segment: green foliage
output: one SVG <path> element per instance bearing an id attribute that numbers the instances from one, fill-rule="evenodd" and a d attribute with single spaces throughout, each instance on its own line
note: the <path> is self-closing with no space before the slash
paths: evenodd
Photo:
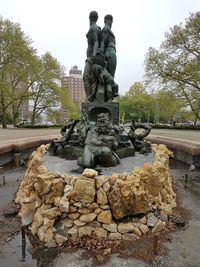
<path id="1" fill-rule="evenodd" d="M 58 61 L 48 52 L 40 57 L 37 54 L 35 49 L 31 45 L 31 40 L 24 33 L 21 29 L 19 24 L 13 23 L 0 17 L 0 95 L 0 114 L 3 127 L 6 127 L 7 118 L 6 117 L 8 113 L 12 115 L 12 120 L 15 127 L 19 117 L 20 106 L 25 102 L 30 102 L 32 107 L 31 118 L 32 126 L 42 114 L 42 113 L 57 108 L 61 105 L 61 98 L 64 98 L 63 94 L 63 90 L 61 87 L 61 77 L 63 76 L 64 70 Z M 74 106 L 68 100 L 69 105 L 68 106 L 71 112 L 76 116 L 76 112 Z"/>
<path id="2" fill-rule="evenodd" d="M 177 99 L 175 94 L 172 92 L 164 90 L 163 91 L 159 91 L 155 93 L 148 93 L 145 89 L 144 85 L 141 83 L 135 83 L 128 91 L 125 96 L 118 97 L 117 101 L 120 105 L 120 117 L 121 121 L 128 121 L 134 119 L 137 121 L 146 122 L 158 123 L 162 121 L 163 122 L 172 122 L 176 120 L 176 116 L 183 117 L 182 109 L 183 110 L 185 106 L 185 102 L 181 99 Z"/>
<path id="3" fill-rule="evenodd" d="M 51 108 L 57 106 L 60 101 L 61 88 L 60 83 L 61 85 L 61 77 L 63 74 L 63 68 L 58 61 L 54 58 L 52 56 L 49 52 L 47 52 L 40 58 L 38 58 L 37 76 L 37 80 L 32 85 L 30 89 L 31 94 L 31 98 L 33 105 L 32 117 L 31 120 L 32 124 L 34 124 L 37 118 L 45 111 L 46 111 Z"/>
<path id="4" fill-rule="evenodd" d="M 195 14 L 191 14 L 189 18 L 187 19 L 185 24 L 176 25 L 165 35 L 165 39 L 158 50 L 154 48 L 150 47 L 145 60 L 145 71 L 146 83 L 149 85 L 157 83 L 162 88 L 168 88 L 168 90 L 173 91 L 177 98 L 183 98 L 190 107 L 195 117 L 200 119 L 200 110 L 199 106 L 200 100 L 200 36 L 200 11 Z"/>
<path id="5" fill-rule="evenodd" d="M 6 127 L 6 113 L 11 112 L 14 121 L 17 115 L 19 107 L 21 102 L 28 98 L 29 94 L 28 90 L 31 83 L 29 77 L 32 70 L 34 58 L 35 50 L 31 46 L 31 42 L 29 38 L 22 32 L 19 25 L 13 23 L 8 20 L 4 20 L 0 16 L 0 60 L 1 58 L 0 67 L 0 108 L 2 115 L 2 121 L 3 127 Z"/>
<path id="6" fill-rule="evenodd" d="M 132 85 L 129 90 L 126 94 L 125 96 L 119 97 L 117 98 L 117 102 L 119 102 L 120 106 L 120 120 L 125 121 L 133 119 L 133 118 L 138 121 L 142 121 L 146 122 L 150 120 L 150 115 L 153 105 L 153 99 L 151 95 L 147 93 L 142 83 L 137 82 Z"/>

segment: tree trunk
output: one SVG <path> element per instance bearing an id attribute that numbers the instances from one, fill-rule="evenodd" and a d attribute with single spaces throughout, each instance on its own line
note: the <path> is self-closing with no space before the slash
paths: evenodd
<path id="1" fill-rule="evenodd" d="M 2 128 L 5 128 L 3 129 L 7 128 L 6 118 L 6 114 L 5 110 L 2 110 Z"/>

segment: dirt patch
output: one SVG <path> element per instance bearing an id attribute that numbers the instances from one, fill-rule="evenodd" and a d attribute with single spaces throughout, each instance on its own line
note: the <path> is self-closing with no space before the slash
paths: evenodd
<path id="1" fill-rule="evenodd" d="M 7 218 L 2 215 L 4 214 L 1 214 L 0 217 L 0 248 L 5 245 L 5 243 L 9 241 L 20 231 L 21 227 L 21 220 L 17 216 L 13 218 Z"/>

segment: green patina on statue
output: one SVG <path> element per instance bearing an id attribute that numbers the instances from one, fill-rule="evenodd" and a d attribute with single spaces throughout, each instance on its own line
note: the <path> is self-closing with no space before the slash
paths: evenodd
<path id="1" fill-rule="evenodd" d="M 113 102 L 114 97 L 118 96 L 118 85 L 115 83 L 114 78 L 117 63 L 115 43 L 115 37 L 111 29 L 112 25 L 113 19 L 112 15 L 106 15 L 104 19 L 105 25 L 102 30 L 96 23 L 98 18 L 98 15 L 96 11 L 91 11 L 89 17 L 90 23 L 90 27 L 88 32 L 86 36 L 87 37 L 88 45 L 86 54 L 87 58 L 85 64 L 84 72 L 83 76 L 85 92 L 88 101 L 93 102 L 93 101 L 100 102 Z"/>
<path id="2" fill-rule="evenodd" d="M 115 130 L 113 127 L 112 123 L 110 122 L 108 113 L 100 113 L 97 117 L 97 122 L 94 128 L 89 130 L 86 138 L 83 152 L 83 156 L 79 159 L 79 165 L 80 165 L 85 168 L 86 167 L 94 168 L 96 165 L 100 165 L 108 167 L 117 165 L 120 161 L 119 162 L 119 157 L 117 155 L 114 151 L 118 148 L 118 143 Z"/>

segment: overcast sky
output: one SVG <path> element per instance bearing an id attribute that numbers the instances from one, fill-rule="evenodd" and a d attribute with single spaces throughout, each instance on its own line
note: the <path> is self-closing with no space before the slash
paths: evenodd
<path id="1" fill-rule="evenodd" d="M 200 11 L 200 0 L 117 0 L 19 0 L 0 0 L 0 13 L 3 17 L 20 24 L 22 29 L 33 41 L 33 45 L 38 51 L 40 55 L 48 51 L 57 58 L 60 63 L 65 66 L 67 75 L 71 66 L 76 65 L 83 70 L 86 57 L 86 46 L 87 48 L 86 34 L 89 28 L 89 11 L 96 10 L 100 16 L 97 23 L 102 28 L 104 24 L 104 16 L 107 14 L 113 14 L 113 24 L 112 29 L 116 37 L 117 59 L 117 67 L 115 81 L 119 84 L 120 90 L 120 94 L 124 94 L 134 82 L 142 81 L 144 72 L 143 68 L 144 58 L 150 46 L 158 48 L 161 43 L 164 39 L 165 32 L 175 25 L 185 21 L 185 18 L 189 17 L 190 13 Z"/>

